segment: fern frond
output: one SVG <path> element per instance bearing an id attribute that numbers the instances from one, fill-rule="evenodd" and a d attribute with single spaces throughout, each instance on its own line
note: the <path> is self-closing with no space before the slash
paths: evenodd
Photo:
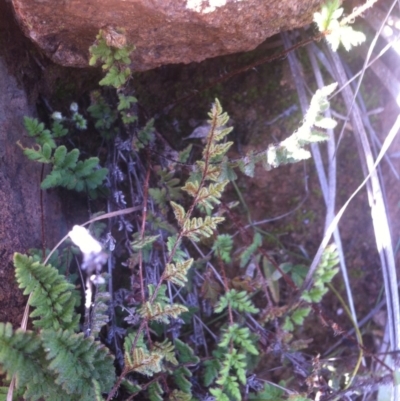
<path id="1" fill-rule="evenodd" d="M 215 216 L 217 217 L 206 216 L 204 219 L 200 217 L 196 218 L 188 219 L 184 222 L 183 229 L 183 235 L 195 241 L 199 241 L 202 236 L 207 238 L 211 236 L 216 228 L 217 224 L 225 220 L 225 217 Z"/>
<path id="2" fill-rule="evenodd" d="M 206 170 L 206 165 L 204 161 L 197 161 L 196 164 L 199 169 L 201 173 L 205 178 L 205 179 L 213 181 L 218 181 L 220 180 L 221 172 L 221 164 L 219 163 L 212 164 L 207 166 Z"/>
<path id="3" fill-rule="evenodd" d="M 187 281 L 187 273 L 191 266 L 193 262 L 193 257 L 187 260 L 182 262 L 177 262 L 176 264 L 172 263 L 167 264 L 165 269 L 164 276 L 165 280 L 170 281 L 175 284 L 180 286 L 184 286 Z"/>
<path id="4" fill-rule="evenodd" d="M 241 253 L 240 258 L 240 266 L 241 268 L 245 267 L 258 248 L 262 245 L 262 236 L 258 233 L 257 232 L 254 236 L 252 244 L 249 246 Z"/>
<path id="5" fill-rule="evenodd" d="M 183 225 L 185 221 L 185 217 L 186 213 L 183 207 L 180 205 L 172 201 L 170 203 L 173 209 L 174 213 L 179 225 L 181 226 Z"/>
<path id="6" fill-rule="evenodd" d="M 175 343 L 175 347 L 178 354 L 178 358 L 180 363 L 187 365 L 197 365 L 200 361 L 199 357 L 195 355 L 193 349 L 187 344 L 177 338 L 176 338 L 174 342 Z"/>
<path id="7" fill-rule="evenodd" d="M 164 392 L 161 386 L 157 380 L 149 385 L 148 390 L 149 401 L 163 401 L 163 397 L 162 396 Z"/>
<path id="8" fill-rule="evenodd" d="M 40 328 L 67 329 L 76 330 L 79 322 L 79 316 L 75 312 L 75 307 L 78 299 L 76 295 L 74 286 L 66 281 L 64 276 L 60 275 L 56 269 L 50 265 L 44 265 L 38 262 L 35 262 L 33 258 L 15 252 L 14 257 L 14 265 L 16 268 L 16 277 L 20 288 L 24 289 L 24 295 L 31 294 L 29 304 L 35 308 L 30 316 L 38 319 L 33 321 L 34 326 Z"/>
<path id="9" fill-rule="evenodd" d="M 152 236 L 144 236 L 144 237 L 134 241 L 131 244 L 132 248 L 134 251 L 138 251 L 150 245 L 156 241 L 160 236 L 161 235 L 156 235 Z"/>
<path id="10" fill-rule="evenodd" d="M 166 339 L 162 343 L 156 342 L 154 344 L 153 350 L 154 349 L 161 354 L 166 361 L 171 363 L 176 366 L 177 364 L 178 366 L 178 362 L 175 356 L 175 347 L 173 343 Z"/>
<path id="11" fill-rule="evenodd" d="M 193 400 L 192 394 L 190 393 L 186 393 L 182 391 L 176 390 L 174 390 L 170 395 L 168 399 L 168 401 L 189 401 Z"/>
<path id="12" fill-rule="evenodd" d="M 52 149 L 56 148 L 56 144 L 51 134 L 50 130 L 45 129 L 44 123 L 39 123 L 38 119 L 25 116 L 24 119 L 24 125 L 27 131 L 29 136 L 34 137 L 36 142 L 41 146 L 43 146 L 46 144 Z"/>
<path id="13" fill-rule="evenodd" d="M 26 400 L 51 399 L 56 399 L 62 401 L 71 401 L 71 396 L 64 389 L 55 382 L 55 376 L 47 370 L 47 362 L 45 358 L 45 353 L 42 346 L 40 337 L 32 332 L 20 330 L 13 331 L 10 323 L 0 323 L 0 365 L 2 370 L 6 372 L 8 377 L 15 375 L 16 379 L 16 387 L 18 391 Z"/>
<path id="14" fill-rule="evenodd" d="M 103 345 L 90 337 L 85 338 L 83 333 L 76 334 L 68 330 L 62 331 L 44 330 L 41 335 L 43 345 L 50 363 L 48 368 L 57 376 L 55 382 L 63 387 L 67 393 L 74 394 L 87 394 L 82 399 L 94 399 L 94 388 L 92 380 L 94 379 L 100 384 L 102 392 L 108 392 L 114 383 L 115 377 L 113 363 L 113 359 Z"/>
<path id="15" fill-rule="evenodd" d="M 214 242 L 212 249 L 224 262 L 229 263 L 231 262 L 231 254 L 230 256 L 233 246 L 233 240 L 231 236 L 227 234 L 220 234 L 222 235 L 218 235 Z"/>
<path id="16" fill-rule="evenodd" d="M 128 361 L 125 357 L 125 368 L 129 371 L 133 371 L 148 376 L 152 376 L 156 373 L 160 372 L 162 368 L 161 364 L 163 357 L 158 351 L 153 351 L 149 353 L 147 349 L 143 348 L 135 347 L 131 353 L 131 357 Z"/>
<path id="17" fill-rule="evenodd" d="M 95 293 L 93 304 L 90 317 L 90 333 L 95 339 L 99 335 L 101 328 L 109 322 L 110 318 L 108 313 L 109 306 L 107 305 L 110 301 L 111 297 L 108 292 L 98 289 Z"/>
<path id="18" fill-rule="evenodd" d="M 247 292 L 245 291 L 238 292 L 237 290 L 231 289 L 221 297 L 219 301 L 215 307 L 215 313 L 221 313 L 225 309 L 229 307 L 243 313 L 243 312 L 248 313 L 258 313 L 259 309 L 255 307 L 251 301 Z"/>
<path id="19" fill-rule="evenodd" d="M 189 311 L 185 306 L 177 304 L 168 305 L 163 305 L 159 303 L 155 302 L 152 304 L 149 302 L 145 302 L 142 306 L 138 311 L 142 317 L 149 321 L 152 320 L 168 324 L 170 318 L 174 318 L 174 319 L 178 318 L 181 313 Z"/>
<path id="20" fill-rule="evenodd" d="M 192 384 L 189 379 L 192 375 L 192 374 L 188 368 L 184 366 L 181 366 L 176 369 L 174 369 L 173 374 L 174 380 L 179 389 L 183 392 L 187 394 L 191 394 L 191 390 Z"/>
<path id="21" fill-rule="evenodd" d="M 259 353 L 252 341 L 251 336 L 250 330 L 246 327 L 241 327 L 237 324 L 233 324 L 228 327 L 224 332 L 218 347 L 228 348 L 231 342 L 231 341 L 239 347 L 240 347 L 248 353 L 254 355 L 258 355 Z"/>

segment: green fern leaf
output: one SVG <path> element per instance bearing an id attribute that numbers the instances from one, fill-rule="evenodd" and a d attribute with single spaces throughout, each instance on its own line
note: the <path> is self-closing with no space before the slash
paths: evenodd
<path id="1" fill-rule="evenodd" d="M 197 365 L 200 361 L 199 357 L 197 357 L 194 353 L 193 349 L 188 345 L 177 338 L 174 341 L 176 350 L 178 353 L 178 358 L 180 363 L 190 366 Z"/>
<path id="2" fill-rule="evenodd" d="M 214 243 L 212 248 L 213 250 L 224 262 L 229 263 L 231 262 L 231 254 L 230 256 L 233 246 L 233 240 L 231 236 L 227 234 L 221 234 L 223 235 L 218 235 Z"/>
<path id="3" fill-rule="evenodd" d="M 83 333 L 76 334 L 68 330 L 62 331 L 44 330 L 41 335 L 44 348 L 47 354 L 47 358 L 50 362 L 49 369 L 57 375 L 56 383 L 60 385 L 70 394 L 85 394 L 94 398 L 94 389 L 92 380 L 94 379 L 100 384 L 102 392 L 108 392 L 111 388 L 115 380 L 113 363 L 113 359 L 105 348 L 101 343 L 97 342 L 91 337 L 84 338 Z"/>
<path id="4" fill-rule="evenodd" d="M 176 390 L 174 390 L 170 395 L 168 399 L 168 401 L 192 401 L 194 400 L 191 393 L 186 393 L 182 391 Z"/>
<path id="5" fill-rule="evenodd" d="M 149 401 L 163 401 L 163 399 L 162 395 L 164 392 L 161 387 L 161 386 L 157 380 L 149 385 L 148 390 Z"/>
<path id="6" fill-rule="evenodd" d="M 184 366 L 182 366 L 175 369 L 174 368 L 173 374 L 174 380 L 179 389 L 185 393 L 190 394 L 191 394 L 191 389 L 192 385 L 190 381 L 191 380 L 188 380 L 192 375 L 189 369 Z"/>
<path id="7" fill-rule="evenodd" d="M 183 207 L 176 203 L 172 201 L 170 203 L 172 207 L 176 218 L 180 226 L 181 226 L 184 224 L 185 218 L 186 213 Z"/>
<path id="8" fill-rule="evenodd" d="M 53 156 L 54 160 L 53 162 L 56 167 L 62 167 L 67 153 L 67 150 L 65 146 L 63 145 L 58 147 L 57 147 L 55 151 Z"/>
<path id="9" fill-rule="evenodd" d="M 131 243 L 132 248 L 134 251 L 138 251 L 154 243 L 160 236 L 161 235 L 155 235 L 153 236 L 146 236 Z"/>
<path id="10" fill-rule="evenodd" d="M 79 320 L 79 315 L 76 314 L 74 309 L 78 299 L 74 293 L 75 287 L 65 280 L 64 276 L 60 275 L 56 269 L 50 265 L 44 265 L 33 260 L 34 259 L 18 253 L 14 253 L 14 265 L 16 268 L 16 277 L 20 288 L 24 289 L 24 294 L 31 294 L 29 302 L 31 306 L 35 308 L 30 316 L 33 318 L 38 317 L 39 319 L 33 321 L 34 326 L 40 328 L 69 329 L 76 330 Z"/>
<path id="11" fill-rule="evenodd" d="M 165 280 L 170 281 L 175 284 L 180 286 L 184 286 L 187 281 L 187 273 L 191 266 L 193 262 L 193 258 L 191 258 L 182 262 L 178 262 L 175 264 L 171 263 L 166 265 L 164 276 Z"/>

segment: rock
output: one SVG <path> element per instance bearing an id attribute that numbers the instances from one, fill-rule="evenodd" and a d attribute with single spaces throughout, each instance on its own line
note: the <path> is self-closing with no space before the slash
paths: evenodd
<path id="1" fill-rule="evenodd" d="M 303 26 L 311 22 L 313 13 L 321 6 L 322 0 L 280 0 L 276 1 L 254 0 L 149 0 L 124 1 L 96 0 L 64 0 L 55 2 L 51 0 L 12 0 L 16 16 L 25 34 L 30 38 L 55 62 L 65 66 L 83 67 L 88 65 L 88 49 L 93 43 L 100 28 L 108 26 L 125 29 L 128 42 L 136 46 L 133 69 L 137 71 L 152 69 L 166 64 L 199 62 L 205 59 L 221 55 L 252 50 L 267 38 L 283 30 L 289 30 Z"/>

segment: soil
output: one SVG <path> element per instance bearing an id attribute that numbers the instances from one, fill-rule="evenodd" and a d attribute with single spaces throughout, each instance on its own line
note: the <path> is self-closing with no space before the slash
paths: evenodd
<path id="1" fill-rule="evenodd" d="M 156 115 L 156 127 L 159 133 L 179 151 L 188 144 L 181 139 L 191 134 L 194 128 L 205 120 L 212 101 L 217 97 L 231 118 L 234 130 L 230 138 L 236 142 L 229 156 L 236 157 L 252 149 L 262 149 L 289 136 L 302 120 L 296 94 L 286 59 L 276 60 L 235 76 L 224 82 L 223 76 L 275 51 L 280 44 L 279 37 L 273 37 L 252 52 L 210 59 L 198 64 L 164 66 L 156 70 L 135 74 L 132 85 L 140 105 L 140 116 L 144 120 Z M 307 263 L 313 256 L 322 238 L 325 216 L 325 208 L 313 162 L 309 161 L 281 167 L 268 173 L 257 167 L 253 179 L 238 173 L 237 188 L 244 200 L 236 209 L 237 219 L 244 225 L 263 220 L 276 219 L 258 226 L 267 233 L 265 248 L 278 262 L 287 261 Z M 30 104 L 37 106 L 39 114 L 45 114 L 49 103 L 54 110 L 66 110 L 72 101 L 88 102 L 90 92 L 99 80 L 99 71 L 94 69 L 74 69 L 57 66 L 50 62 L 22 35 L 14 21 L 8 3 L 0 2 L 0 55 L 6 62 L 9 70 L 27 94 Z M 343 245 L 357 312 L 360 319 L 366 315 L 380 299 L 383 284 L 366 194 L 363 190 L 350 205 L 340 223 Z M 363 179 L 352 131 L 347 129 L 337 155 L 338 160 L 337 211 Z M 337 340 L 330 327 L 324 327 L 316 314 L 303 329 L 302 338 L 314 339 L 308 351 L 314 355 L 321 353 Z M 329 293 L 322 302 L 323 313 L 347 331 L 352 325 L 343 313 L 336 297 Z M 392 108 L 393 104 L 388 95 L 375 78 L 370 76 L 368 81 L 376 94 L 374 107 Z M 17 322 L 21 314 L 21 297 L 17 309 L 11 304 L 0 317 L 2 321 Z M 76 208 L 77 203 L 68 198 L 62 207 L 64 218 L 68 218 Z M 381 327 L 371 323 L 362 333 L 372 340 Z M 343 282 L 340 273 L 334 280 L 333 285 L 345 297 Z M 231 186 L 227 192 L 225 203 L 237 197 L 236 190 Z M 305 80 L 314 88 L 311 72 L 305 68 Z M 231 279 L 244 273 L 237 268 L 227 273 Z M 376 130 L 380 131 L 383 123 L 378 116 L 374 121 Z M 85 203 L 78 201 L 82 216 L 86 213 Z M 198 91 L 210 83 L 222 79 L 209 89 Z M 397 202 L 396 197 L 391 195 L 391 203 Z M 265 378 L 271 378 L 271 374 L 265 373 Z M 287 116 L 281 114 L 291 109 Z M 350 348 L 356 354 L 357 348 Z"/>

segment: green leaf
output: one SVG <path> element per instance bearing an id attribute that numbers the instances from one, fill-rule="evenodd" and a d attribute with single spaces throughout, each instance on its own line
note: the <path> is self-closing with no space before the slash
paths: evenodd
<path id="1" fill-rule="evenodd" d="M 170 203 L 172 207 L 176 218 L 179 224 L 180 225 L 182 226 L 185 220 L 185 217 L 186 213 L 183 207 L 180 205 L 172 201 Z"/>
<path id="2" fill-rule="evenodd" d="M 34 326 L 43 329 L 48 328 L 52 328 L 56 330 L 60 328 L 76 330 L 79 320 L 79 316 L 75 312 L 75 307 L 78 302 L 75 292 L 75 287 L 66 281 L 64 276 L 60 275 L 56 269 L 50 265 L 44 265 L 30 257 L 15 252 L 14 257 L 14 265 L 16 269 L 16 277 L 20 288 L 24 289 L 24 295 L 30 294 L 29 303 L 34 309 L 29 317 L 40 319 L 32 321 Z"/>
<path id="3" fill-rule="evenodd" d="M 192 366 L 196 365 L 200 362 L 200 358 L 194 354 L 194 352 L 192 348 L 187 344 L 180 340 L 181 339 L 176 338 L 174 341 L 176 352 L 177 350 L 179 362 L 186 365 L 190 365 Z"/>
<path id="4" fill-rule="evenodd" d="M 233 246 L 233 241 L 232 237 L 228 234 L 221 234 L 223 235 L 218 235 L 214 242 L 212 249 L 224 262 L 229 263 L 231 262 L 231 254 L 230 256 Z"/>
<path id="5" fill-rule="evenodd" d="M 191 144 L 184 149 L 185 150 L 180 151 L 178 157 L 178 161 L 181 163 L 186 163 L 189 157 L 192 150 L 193 145 Z"/>
<path id="6" fill-rule="evenodd" d="M 309 315 L 311 308 L 309 307 L 305 307 L 303 308 L 299 308 L 292 312 L 291 319 L 295 324 L 299 325 L 302 325 L 304 321 L 305 318 Z"/>
<path id="7" fill-rule="evenodd" d="M 132 103 L 137 103 L 137 99 L 133 96 L 127 96 L 120 94 L 118 95 L 119 101 L 117 109 L 118 110 L 120 111 L 128 109 L 131 107 Z"/>
<path id="8" fill-rule="evenodd" d="M 155 235 L 153 236 L 146 236 L 131 243 L 132 248 L 134 251 L 138 251 L 154 243 L 160 236 L 161 235 Z"/>
<path id="9" fill-rule="evenodd" d="M 66 169 L 72 169 L 72 171 L 75 167 L 80 153 L 78 149 L 74 149 L 65 155 L 65 158 L 63 164 L 63 168 Z"/>
<path id="10" fill-rule="evenodd" d="M 64 145 L 60 145 L 62 146 L 57 147 L 54 153 L 54 165 L 61 168 L 64 162 L 67 151 L 66 147 Z"/>

